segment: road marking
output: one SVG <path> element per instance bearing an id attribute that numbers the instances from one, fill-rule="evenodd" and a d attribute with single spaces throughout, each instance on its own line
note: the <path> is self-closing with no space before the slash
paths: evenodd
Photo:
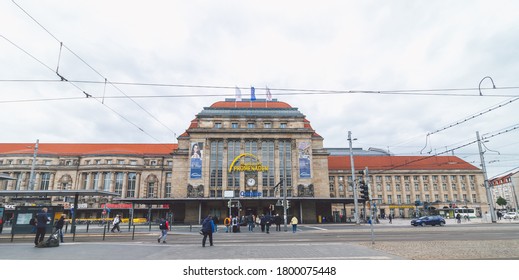
<path id="1" fill-rule="evenodd" d="M 324 228 L 318 227 L 308 226 L 304 226 L 304 227 L 309 228 L 320 230 L 326 231 L 329 230 Z"/>

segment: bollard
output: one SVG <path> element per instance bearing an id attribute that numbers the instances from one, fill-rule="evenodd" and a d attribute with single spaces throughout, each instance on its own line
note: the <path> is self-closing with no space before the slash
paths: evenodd
<path id="1" fill-rule="evenodd" d="M 103 232 L 103 242 L 105 240 L 106 230 L 107 226 L 105 224 Z"/>
<path id="2" fill-rule="evenodd" d="M 67 233 L 68 227 L 68 223 L 65 223 L 65 233 Z"/>
<path id="3" fill-rule="evenodd" d="M 190 233 L 192 230 L 192 224 L 190 224 Z"/>
<path id="4" fill-rule="evenodd" d="M 74 243 L 75 239 L 76 231 L 76 227 L 74 224 L 71 229 L 73 233 L 73 238 L 72 240 Z"/>
<path id="5" fill-rule="evenodd" d="M 135 228 L 135 223 L 133 226 L 132 239 L 133 240 L 134 240 Z"/>
<path id="6" fill-rule="evenodd" d="M 89 225 L 90 223 L 91 222 L 87 221 L 86 231 L 88 234 L 89 229 Z"/>

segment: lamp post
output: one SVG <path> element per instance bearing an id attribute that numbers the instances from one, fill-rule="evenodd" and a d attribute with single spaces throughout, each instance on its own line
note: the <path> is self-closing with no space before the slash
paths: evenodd
<path id="1" fill-rule="evenodd" d="M 36 161 L 38 150 L 39 139 L 37 139 L 34 148 L 33 159 L 30 173 L 29 186 L 29 190 L 34 190 L 34 177 Z"/>
<path id="2" fill-rule="evenodd" d="M 489 210 L 491 215 L 491 219 L 492 223 L 496 223 L 496 214 L 494 210 L 492 195 L 490 191 L 490 189 L 487 176 L 486 167 L 483 153 L 481 143 L 480 135 L 478 130 L 476 133 L 481 162 L 482 169 L 484 178 L 484 186 L 486 190 L 487 200 L 488 205 L 489 203 Z"/>
<path id="3" fill-rule="evenodd" d="M 361 223 L 360 222 L 358 216 L 358 196 L 356 188 L 354 162 L 352 148 L 352 141 L 357 139 L 352 139 L 351 135 L 351 131 L 348 131 L 349 150 L 350 154 L 350 159 L 352 178 L 352 183 L 354 198 L 354 218 L 357 225 Z"/>

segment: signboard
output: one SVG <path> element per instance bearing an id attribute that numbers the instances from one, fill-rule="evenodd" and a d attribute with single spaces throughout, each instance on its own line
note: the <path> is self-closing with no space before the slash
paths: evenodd
<path id="1" fill-rule="evenodd" d="M 29 233 L 33 233 L 33 226 L 29 224 L 31 219 L 41 212 L 42 208 L 44 207 L 48 209 L 47 216 L 50 220 L 48 224 L 46 229 L 48 233 L 52 231 L 53 226 L 55 222 L 63 213 L 63 206 L 17 206 L 15 211 L 14 216 L 12 227 L 12 232 L 18 234 Z"/>
<path id="2" fill-rule="evenodd" d="M 127 203 L 115 204 L 108 203 L 106 204 L 101 204 L 101 208 L 115 209 L 128 209 L 132 208 L 132 204 L 131 203 Z"/>
<path id="3" fill-rule="evenodd" d="M 193 142 L 192 144 L 191 142 L 190 164 L 190 178 L 193 179 L 201 179 L 202 177 L 202 173 L 203 147 L 203 143 L 201 142 Z"/>
<path id="4" fill-rule="evenodd" d="M 234 191 L 224 191 L 224 198 L 233 198 L 234 196 Z"/>
<path id="5" fill-rule="evenodd" d="M 308 142 L 300 142 L 298 146 L 299 160 L 299 177 L 302 178 L 311 178 L 311 159 L 310 161 L 311 144 Z"/>
<path id="6" fill-rule="evenodd" d="M 262 192 L 256 191 L 241 191 L 240 193 L 240 197 L 260 197 L 262 196 Z"/>
<path id="7" fill-rule="evenodd" d="M 268 166 L 263 166 L 262 164 L 256 156 L 252 154 L 248 153 L 244 153 L 239 155 L 235 158 L 234 159 L 229 167 L 229 168 L 228 172 L 231 173 L 236 171 L 239 172 L 266 172 L 270 169 L 269 168 Z M 253 159 L 257 162 L 255 163 L 241 163 L 239 162 L 242 157 L 248 157 Z"/>

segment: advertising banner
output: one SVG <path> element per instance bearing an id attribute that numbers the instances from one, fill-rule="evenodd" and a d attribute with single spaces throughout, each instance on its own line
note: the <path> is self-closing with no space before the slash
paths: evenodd
<path id="1" fill-rule="evenodd" d="M 302 178 L 311 178 L 311 159 L 310 161 L 311 144 L 308 142 L 300 142 L 298 146 L 299 162 L 299 177 Z"/>
<path id="2" fill-rule="evenodd" d="M 202 177 L 202 173 L 203 147 L 203 143 L 201 142 L 193 142 L 192 144 L 191 142 L 190 163 L 190 178 L 193 179 L 201 179 Z"/>

